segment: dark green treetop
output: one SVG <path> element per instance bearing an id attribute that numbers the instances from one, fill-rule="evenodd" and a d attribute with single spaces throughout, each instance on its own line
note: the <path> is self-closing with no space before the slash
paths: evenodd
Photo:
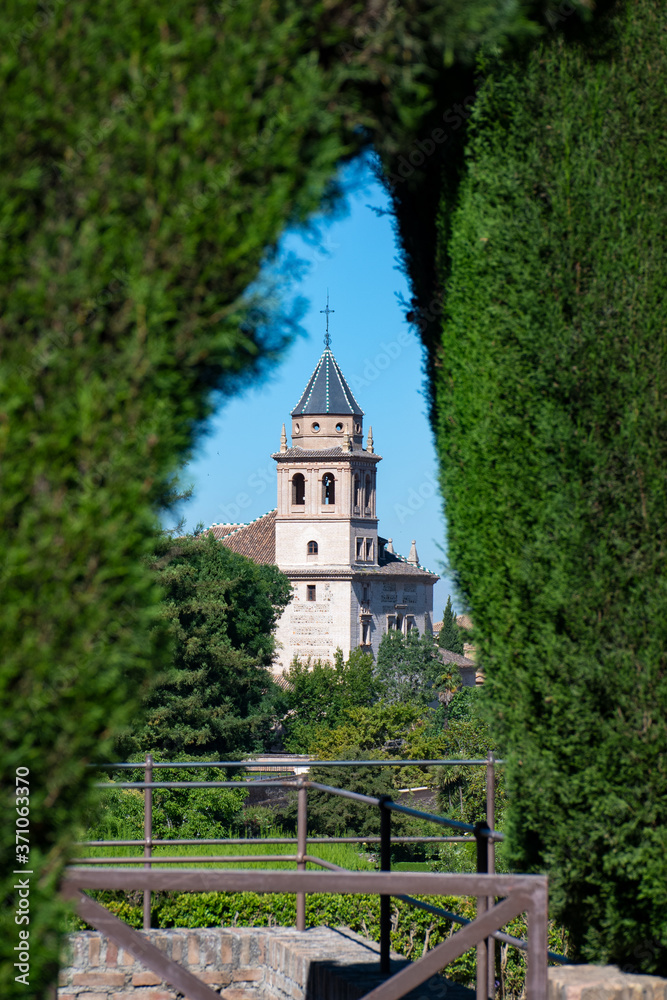
<path id="1" fill-rule="evenodd" d="M 448 596 L 447 603 L 443 615 L 442 626 L 439 635 L 438 642 L 438 646 L 443 649 L 462 655 L 464 651 L 464 647 L 456 615 L 452 608 L 450 595 Z"/>

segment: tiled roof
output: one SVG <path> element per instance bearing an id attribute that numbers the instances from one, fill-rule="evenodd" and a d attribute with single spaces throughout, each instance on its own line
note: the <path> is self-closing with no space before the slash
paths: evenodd
<path id="1" fill-rule="evenodd" d="M 352 567 L 355 574 L 391 576 L 412 576 L 426 578 L 436 581 L 438 576 L 425 568 L 412 565 L 402 560 L 397 561 L 378 566 L 367 566 L 355 565 Z"/>
<path id="2" fill-rule="evenodd" d="M 274 510 L 247 525 L 238 526 L 220 525 L 213 525 L 209 530 L 229 549 L 258 563 L 265 564 L 275 564 L 275 523 L 276 511 Z M 236 526 L 236 530 L 221 536 L 215 529 L 223 529 Z"/>
<path id="3" fill-rule="evenodd" d="M 354 397 L 330 349 L 327 347 L 321 357 L 296 407 L 292 411 L 292 416 L 307 414 L 350 414 L 363 416 L 363 412 Z"/>
<path id="4" fill-rule="evenodd" d="M 388 552 L 385 546 L 381 559 L 379 569 L 387 573 L 396 572 L 399 568 L 401 573 L 405 570 L 412 570 L 416 572 L 429 575 L 438 578 L 437 575 L 423 566 L 410 563 L 402 556 L 395 552 Z"/>
<path id="5" fill-rule="evenodd" d="M 438 649 L 438 654 L 441 660 L 446 663 L 453 663 L 458 666 L 475 668 L 476 664 L 471 660 L 461 655 L 445 649 Z"/>
<path id="6" fill-rule="evenodd" d="M 304 459 L 347 458 L 353 458 L 366 457 L 377 462 L 381 460 L 381 456 L 361 449 L 349 451 L 344 450 L 341 446 L 335 446 L 330 448 L 317 450 L 315 449 L 304 449 L 297 447 L 291 447 L 285 451 L 276 453 L 271 456 L 273 458 L 293 460 Z"/>
<path id="7" fill-rule="evenodd" d="M 260 518 L 247 525 L 213 525 L 208 530 L 228 548 L 259 563 L 268 564 L 275 564 L 275 532 L 276 510 L 272 510 Z M 337 569 L 330 567 L 322 568 L 322 572 L 330 576 L 368 575 L 421 577 L 422 579 L 437 580 L 438 576 L 422 566 L 415 566 L 396 553 L 388 553 L 385 549 L 380 566 L 353 565 Z M 304 572 L 311 575 L 319 574 L 319 567 L 313 566 L 306 569 L 301 567 L 286 571 L 287 575 L 298 575 Z"/>
<path id="8" fill-rule="evenodd" d="M 240 528 L 245 526 L 245 524 L 240 523 L 236 524 L 214 524 L 208 529 L 209 533 L 213 534 L 216 539 L 220 540 Z"/>

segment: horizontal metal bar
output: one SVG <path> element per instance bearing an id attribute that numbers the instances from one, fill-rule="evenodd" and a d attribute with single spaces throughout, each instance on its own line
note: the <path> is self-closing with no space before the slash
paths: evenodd
<path id="1" fill-rule="evenodd" d="M 429 760 L 367 760 L 349 761 L 294 759 L 274 763 L 261 761 L 173 762 L 153 762 L 152 768 L 171 768 L 226 767 L 235 768 L 262 767 L 284 769 L 293 767 L 362 766 L 401 766 L 414 765 L 418 766 L 477 765 L 489 765 L 488 759 L 451 759 Z M 130 769 L 143 770 L 145 766 L 144 761 L 136 763 L 118 763 L 88 764 L 87 768 L 98 769 Z M 505 764 L 503 759 L 495 759 L 493 764 Z"/>
<path id="2" fill-rule="evenodd" d="M 225 844 L 234 846 L 272 844 L 297 844 L 297 837 L 281 838 L 270 838 L 164 839 L 156 839 L 148 842 L 152 847 L 171 846 L 220 846 Z M 476 838 L 465 836 L 392 836 L 392 844 L 405 844 L 467 842 L 474 843 Z M 379 836 L 308 838 L 310 844 L 360 844 L 381 842 Z M 139 840 L 102 840 L 77 842 L 77 846 L 100 847 L 131 846 L 144 847 L 148 843 L 145 839 Z"/>
<path id="3" fill-rule="evenodd" d="M 297 854 L 286 854 L 284 855 L 251 855 L 193 856 L 189 855 L 175 856 L 167 856 L 153 855 L 150 859 L 150 864 L 212 863 L 259 863 L 270 862 L 274 863 L 283 861 L 297 862 Z M 125 857 L 112 858 L 102 857 L 72 859 L 72 863 L 77 865 L 136 864 L 146 864 L 146 857 L 137 858 Z"/>
<path id="4" fill-rule="evenodd" d="M 290 779 L 272 779 L 265 781 L 187 781 L 177 782 L 173 781 L 157 782 L 96 782 L 95 786 L 103 789 L 118 788 L 134 789 L 157 788 L 232 788 L 239 789 L 245 787 L 280 787 L 297 788 L 297 778 Z"/>
<path id="5" fill-rule="evenodd" d="M 515 892 L 529 894 L 545 892 L 547 876 L 507 874 L 500 875 L 405 872 L 313 872 L 305 871 L 189 869 L 175 870 L 136 868 L 114 870 L 68 867 L 65 876 L 67 883 L 77 888 L 204 891 L 305 892 L 326 892 L 352 894 L 376 894 L 395 895 L 415 893 L 421 895 L 507 896 Z"/>

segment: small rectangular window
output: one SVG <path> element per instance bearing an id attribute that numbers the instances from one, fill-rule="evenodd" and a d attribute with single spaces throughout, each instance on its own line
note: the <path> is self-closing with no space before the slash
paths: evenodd
<path id="1" fill-rule="evenodd" d="M 363 621 L 361 627 L 361 645 L 370 645 L 371 639 L 370 640 L 371 627 L 369 621 Z"/>
<path id="2" fill-rule="evenodd" d="M 366 561 L 373 561 L 373 538 L 365 538 L 365 557 Z"/>
<path id="3" fill-rule="evenodd" d="M 306 589 L 306 593 L 307 601 L 316 601 L 316 585 L 307 585 Z"/>
<path id="4" fill-rule="evenodd" d="M 360 536 L 356 536 L 356 560 L 363 560 L 363 553 L 364 539 Z"/>
<path id="5" fill-rule="evenodd" d="M 391 631 L 396 629 L 397 627 L 396 615 L 387 615 L 387 631 Z"/>

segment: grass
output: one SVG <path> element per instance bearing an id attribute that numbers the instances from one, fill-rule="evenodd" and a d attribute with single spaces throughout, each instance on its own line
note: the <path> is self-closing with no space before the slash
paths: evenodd
<path id="1" fill-rule="evenodd" d="M 169 868 L 180 868 L 181 864 L 159 864 L 159 857 L 256 856 L 258 861 L 236 863 L 212 862 L 192 862 L 190 867 L 213 868 L 248 868 L 294 869 L 295 861 L 261 861 L 263 855 L 296 855 L 296 845 L 252 844 L 244 845 L 178 845 L 153 848 L 154 867 Z M 364 854 L 356 849 L 356 845 L 338 844 L 316 844 L 309 842 L 308 849 L 310 854 L 329 862 L 351 870 L 373 870 L 375 866 Z M 143 857 L 142 847 L 80 847 L 76 855 L 81 858 L 130 857 Z M 267 837 L 285 836 L 279 829 L 266 832 Z M 320 870 L 318 865 L 308 864 L 308 870 Z"/>

